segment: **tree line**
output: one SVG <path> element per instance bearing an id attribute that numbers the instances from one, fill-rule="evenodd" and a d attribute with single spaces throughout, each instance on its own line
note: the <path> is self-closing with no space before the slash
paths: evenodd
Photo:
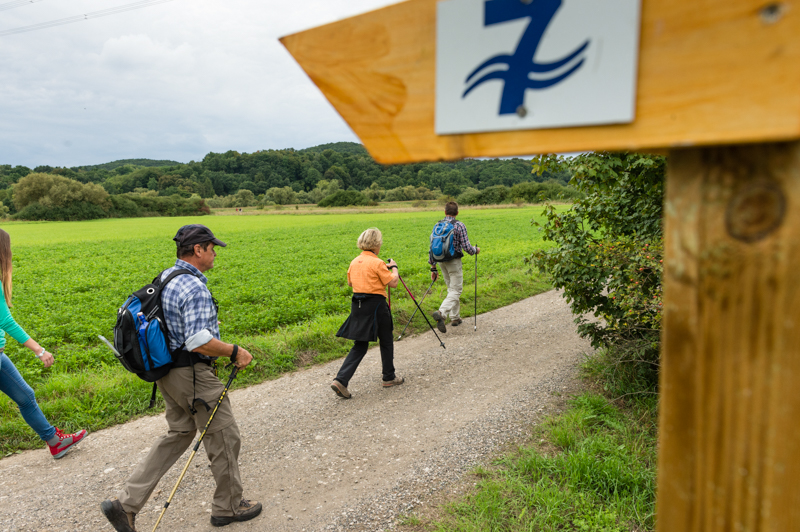
<path id="1" fill-rule="evenodd" d="M 101 190 L 111 198 L 125 194 L 128 201 L 138 202 L 140 197 L 160 197 L 199 198 L 212 207 L 299 203 L 318 203 L 327 197 L 341 192 L 338 197 L 360 202 L 436 199 L 443 196 L 455 198 L 463 196 L 466 203 L 500 203 L 513 200 L 528 201 L 543 193 L 570 194 L 567 184 L 571 176 L 567 169 L 554 168 L 540 174 L 531 174 L 531 162 L 523 159 L 464 160 L 455 162 L 429 163 L 384 166 L 376 163 L 360 143 L 340 142 L 303 149 L 265 150 L 247 154 L 234 151 L 207 154 L 202 161 L 185 163 L 139 159 L 118 161 L 94 166 L 66 167 L 37 166 L 33 169 L 21 166 L 0 165 L 0 200 L 11 215 L 17 213 L 32 203 L 47 207 L 47 201 L 26 203 L 14 200 L 14 189 L 21 180 L 32 174 L 59 176 L 87 187 L 93 185 L 95 194 Z"/>

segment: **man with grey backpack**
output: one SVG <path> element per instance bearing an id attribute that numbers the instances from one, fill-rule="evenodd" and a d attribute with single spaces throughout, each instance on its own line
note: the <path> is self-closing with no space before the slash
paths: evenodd
<path id="1" fill-rule="evenodd" d="M 462 322 L 460 315 L 460 297 L 463 290 L 463 275 L 462 258 L 464 252 L 474 256 L 480 252 L 480 248 L 472 246 L 469 241 L 467 230 L 464 224 L 456 219 L 458 212 L 458 203 L 449 201 L 445 206 L 445 218 L 436 224 L 431 235 L 431 246 L 429 254 L 429 263 L 431 267 L 431 280 L 436 281 L 438 277 L 437 263 L 441 264 L 442 273 L 448 292 L 446 297 L 437 311 L 433 312 L 432 316 L 437 322 L 437 327 L 442 333 L 446 332 L 446 320 L 449 316 L 451 326 L 459 326 Z"/>

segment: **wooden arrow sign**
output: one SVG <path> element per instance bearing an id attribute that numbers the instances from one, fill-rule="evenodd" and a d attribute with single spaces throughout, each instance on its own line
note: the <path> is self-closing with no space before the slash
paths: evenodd
<path id="1" fill-rule="evenodd" d="M 800 6 L 794 1 L 770 4 L 760 0 L 642 0 L 634 116 L 631 123 L 586 126 L 436 135 L 437 0 L 412 0 L 280 39 L 285 46 L 379 162 L 389 163 L 588 150 L 645 149 L 785 140 L 800 138 Z M 545 34 L 542 47 L 550 36 Z"/>

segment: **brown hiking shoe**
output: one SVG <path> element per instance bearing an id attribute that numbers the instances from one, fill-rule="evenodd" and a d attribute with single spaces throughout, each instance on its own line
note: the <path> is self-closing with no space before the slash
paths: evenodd
<path id="1" fill-rule="evenodd" d="M 113 500 L 106 500 L 101 503 L 101 510 L 117 532 L 136 532 L 135 525 L 135 518 L 136 514 L 132 512 L 126 512 L 119 501 L 118 499 Z"/>
<path id="2" fill-rule="evenodd" d="M 403 384 L 405 379 L 399 376 L 395 376 L 394 380 L 388 381 L 382 381 L 382 385 L 385 389 L 386 388 Z"/>
<path id="3" fill-rule="evenodd" d="M 437 321 L 437 327 L 440 332 L 444 333 L 448 332 L 445 325 L 445 317 L 437 310 L 432 313 L 432 317 Z"/>
<path id="4" fill-rule="evenodd" d="M 351 398 L 351 394 L 345 386 L 338 381 L 334 380 L 331 385 L 331 387 L 336 394 L 340 397 L 347 399 Z"/>
<path id="5" fill-rule="evenodd" d="M 464 321 L 460 318 L 453 318 L 455 319 L 451 319 L 450 325 L 453 326 L 458 326 Z"/>
<path id="6" fill-rule="evenodd" d="M 241 522 L 250 520 L 258 516 L 262 510 L 262 504 L 255 501 L 250 501 L 242 498 L 234 516 L 211 516 L 211 525 L 217 527 L 225 526 L 233 522 Z"/>

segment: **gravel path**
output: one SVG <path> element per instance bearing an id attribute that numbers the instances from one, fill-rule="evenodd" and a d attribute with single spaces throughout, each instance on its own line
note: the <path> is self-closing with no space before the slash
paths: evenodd
<path id="1" fill-rule="evenodd" d="M 398 388 L 381 389 L 378 348 L 371 349 L 351 382 L 352 400 L 336 398 L 329 385 L 342 360 L 302 370 L 270 382 L 230 393 L 243 441 L 240 462 L 246 497 L 263 502 L 264 513 L 254 521 L 229 525 L 232 531 L 266 531 L 384 530 L 394 527 L 397 518 L 459 484 L 465 472 L 490 458 L 501 447 L 529 434 L 530 425 L 560 402 L 559 392 L 575 388 L 575 366 L 590 346 L 576 335 L 572 317 L 560 294 L 552 291 L 479 316 L 477 333 L 471 319 L 441 335 L 448 349 L 442 350 L 431 331 L 395 343 L 395 366 L 407 382 Z M 31 451 L 0 460 L 0 531 L 90 531 L 113 530 L 99 511 L 99 502 L 116 494 L 127 476 L 166 427 L 163 414 L 144 418 L 94 433 L 57 463 L 44 451 Z M 158 530 L 217 530 L 209 525 L 213 479 L 201 448 Z M 150 531 L 188 456 L 189 451 L 166 476 L 137 520 L 138 531 Z"/>

